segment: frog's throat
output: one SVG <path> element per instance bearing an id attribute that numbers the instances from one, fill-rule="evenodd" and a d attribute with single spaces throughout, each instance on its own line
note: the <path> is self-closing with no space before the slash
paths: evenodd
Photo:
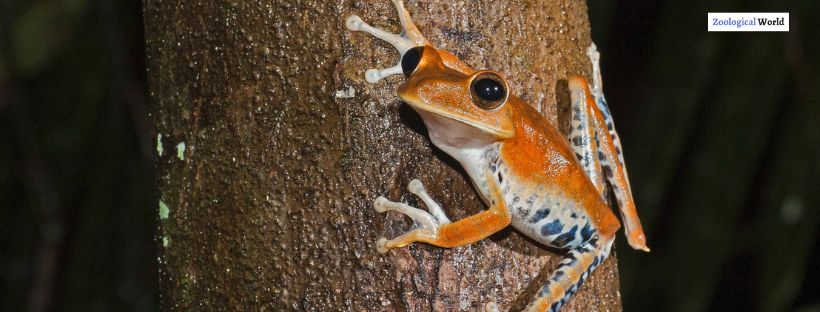
<path id="1" fill-rule="evenodd" d="M 401 99 L 420 113 L 427 124 L 429 130 L 433 131 L 439 129 L 430 129 L 429 123 L 431 118 L 428 116 L 439 116 L 465 125 L 479 130 L 483 133 L 497 139 L 507 139 L 513 137 L 514 133 L 511 131 L 505 131 L 501 129 L 489 126 L 477 120 L 465 117 L 465 116 L 437 108 L 426 104 L 417 99 L 400 95 Z"/>

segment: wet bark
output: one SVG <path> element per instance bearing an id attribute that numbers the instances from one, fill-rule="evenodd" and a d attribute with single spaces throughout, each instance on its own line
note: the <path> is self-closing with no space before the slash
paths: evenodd
<path id="1" fill-rule="evenodd" d="M 399 214 L 377 214 L 370 205 L 378 194 L 417 205 L 419 201 L 405 189 L 412 177 L 420 179 L 453 220 L 485 209 L 460 166 L 430 144 L 420 118 L 394 95 L 400 76 L 374 84 L 364 82 L 364 70 L 396 64 L 399 55 L 385 43 L 344 28 L 344 18 L 354 13 L 378 27 L 398 32 L 399 23 L 391 3 L 386 0 L 350 1 L 313 1 L 217 2 L 144 0 L 152 120 L 156 133 L 161 293 L 164 310 L 191 310 L 430 311 L 476 311 L 483 303 L 495 299 L 502 309 L 523 306 L 559 258 L 510 228 L 471 246 L 447 249 L 418 244 L 379 255 L 374 246 L 377 238 L 398 236 L 413 225 Z M 408 8 L 428 40 L 451 51 L 477 68 L 495 68 L 508 78 L 513 91 L 564 128 L 568 115 L 565 77 L 573 73 L 589 74 L 590 64 L 584 53 L 590 41 L 586 4 L 581 1 L 450 1 L 407 1 Z M 595 271 L 564 311 L 621 310 L 614 255 Z"/>

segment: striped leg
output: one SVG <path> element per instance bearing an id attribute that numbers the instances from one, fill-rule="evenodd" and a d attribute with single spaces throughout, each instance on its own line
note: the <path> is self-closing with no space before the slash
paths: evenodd
<path id="1" fill-rule="evenodd" d="M 579 76 L 571 76 L 568 81 L 571 100 L 571 110 L 572 114 L 571 127 L 569 138 L 571 146 L 587 175 L 603 198 L 605 190 L 604 181 L 601 164 L 598 155 L 598 139 L 596 134 L 593 107 L 594 100 L 588 89 L 586 80 Z"/>
<path id="2" fill-rule="evenodd" d="M 570 250 L 563 260 L 559 263 L 558 267 L 553 271 L 547 283 L 537 294 L 534 300 L 525 310 L 529 312 L 558 311 L 577 290 L 593 270 L 608 257 L 614 237 L 610 235 L 608 238 L 598 237 L 592 239 L 584 245 L 576 249 Z"/>
<path id="3" fill-rule="evenodd" d="M 568 78 L 572 105 L 572 116 L 570 138 L 572 148 L 590 180 L 595 186 L 603 199 L 607 196 L 604 181 L 608 181 L 615 193 L 625 223 L 633 222 L 631 228 L 627 225 L 627 232 L 631 245 L 637 249 L 648 250 L 634 207 L 621 153 L 621 149 L 613 123 L 601 91 L 597 51 L 593 44 L 588 52 L 592 60 L 595 84 L 593 91 L 583 77 L 575 76 Z M 526 311 L 558 311 L 577 290 L 592 271 L 609 255 L 615 233 L 607 231 L 600 233 L 584 245 L 569 251 L 552 273 L 547 283 L 539 292 Z"/>
<path id="4" fill-rule="evenodd" d="M 588 49 L 587 53 L 593 65 L 593 84 L 592 88 L 584 81 L 583 88 L 588 102 L 591 94 L 595 105 L 588 105 L 594 121 L 599 153 L 598 157 L 606 179 L 611 186 L 621 214 L 629 244 L 636 249 L 649 251 L 641 224 L 637 214 L 622 153 L 622 147 L 602 91 L 602 84 L 600 76 L 599 55 L 593 43 Z"/>

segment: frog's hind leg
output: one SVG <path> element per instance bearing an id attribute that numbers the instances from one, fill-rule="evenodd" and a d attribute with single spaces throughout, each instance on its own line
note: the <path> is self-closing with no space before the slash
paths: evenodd
<path id="1" fill-rule="evenodd" d="M 593 123 L 598 153 L 598 158 L 604 177 L 609 183 L 615 196 L 625 228 L 626 235 L 629 243 L 633 248 L 642 250 L 649 251 L 640 221 L 637 214 L 625 165 L 623 159 L 622 147 L 611 115 L 602 92 L 602 84 L 600 76 L 599 55 L 593 43 L 587 51 L 593 66 L 593 85 L 589 86 L 583 78 L 573 78 L 570 82 L 571 94 L 583 92 L 585 94 L 583 103 L 586 107 Z"/>
<path id="2" fill-rule="evenodd" d="M 579 76 L 571 76 L 568 81 L 571 101 L 571 111 L 572 115 L 571 124 L 571 128 L 569 136 L 570 144 L 576 156 L 587 175 L 603 198 L 605 195 L 605 188 L 598 148 L 593 108 L 594 99 L 589 92 L 586 80 Z"/>
<path id="3" fill-rule="evenodd" d="M 531 312 L 558 311 L 577 290 L 593 270 L 599 265 L 608 257 L 613 241 L 614 234 L 606 236 L 597 236 L 578 248 L 570 250 L 551 274 L 546 285 L 543 286 L 536 295 L 534 300 L 528 305 L 525 311 Z"/>
<path id="4" fill-rule="evenodd" d="M 414 47 L 427 45 L 428 41 L 426 40 L 412 21 L 409 13 L 404 6 L 402 0 L 393 0 L 399 15 L 400 22 L 402 26 L 402 32 L 398 34 L 391 33 L 374 27 L 366 23 L 357 15 L 351 15 L 346 20 L 346 27 L 352 31 L 361 31 L 383 40 L 394 46 L 399 52 L 402 57 L 410 49 Z M 388 76 L 402 73 L 400 61 L 398 65 L 383 69 L 368 69 L 366 72 L 366 80 L 372 84 Z"/>

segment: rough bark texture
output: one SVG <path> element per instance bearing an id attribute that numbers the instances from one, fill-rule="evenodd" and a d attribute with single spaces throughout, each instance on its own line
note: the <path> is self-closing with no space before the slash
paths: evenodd
<path id="1" fill-rule="evenodd" d="M 351 33 L 344 28 L 344 18 L 354 13 L 376 26 L 398 32 L 398 18 L 389 0 L 345 1 L 144 1 L 152 116 L 158 153 L 159 231 L 162 303 L 166 310 L 232 310 L 459 311 L 476 310 L 488 300 L 497 300 L 502 309 L 523 306 L 559 258 L 510 229 L 470 246 L 450 250 L 418 244 L 382 255 L 374 250 L 378 237 L 395 237 L 413 225 L 399 214 L 376 214 L 371 205 L 378 194 L 417 205 L 418 200 L 405 189 L 411 178 L 419 178 L 454 220 L 486 209 L 456 162 L 431 145 L 419 117 L 396 97 L 397 76 L 371 86 L 362 79 L 366 68 L 391 66 L 399 57 L 391 46 L 360 33 Z M 422 32 L 439 47 L 448 49 L 477 68 L 494 68 L 506 76 L 515 92 L 555 122 L 567 119 L 566 77 L 573 73 L 589 74 L 590 65 L 584 53 L 591 40 L 584 1 L 421 1 L 406 1 Z M 621 310 L 614 256 L 600 266 L 570 302 L 564 311 Z"/>

